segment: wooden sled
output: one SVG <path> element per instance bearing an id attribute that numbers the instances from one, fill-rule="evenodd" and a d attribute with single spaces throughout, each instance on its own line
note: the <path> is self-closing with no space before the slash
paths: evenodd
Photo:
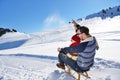
<path id="1" fill-rule="evenodd" d="M 81 76 L 81 75 L 85 77 L 86 78 L 90 78 L 87 72 L 89 71 L 87 70 L 82 72 L 77 72 L 78 78 L 77 76 L 77 80 L 80 80 Z M 71 74 L 71 69 L 67 64 L 66 68 L 67 66 L 67 70 L 68 74 Z"/>

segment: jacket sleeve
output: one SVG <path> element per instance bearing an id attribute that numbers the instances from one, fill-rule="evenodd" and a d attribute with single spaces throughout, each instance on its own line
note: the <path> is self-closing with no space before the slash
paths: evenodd
<path id="1" fill-rule="evenodd" d="M 85 43 L 80 43 L 79 45 L 72 47 L 66 47 L 61 49 L 62 52 L 67 53 L 78 53 L 84 51 L 84 50 L 86 47 L 88 43 L 89 42 L 83 42 Z"/>

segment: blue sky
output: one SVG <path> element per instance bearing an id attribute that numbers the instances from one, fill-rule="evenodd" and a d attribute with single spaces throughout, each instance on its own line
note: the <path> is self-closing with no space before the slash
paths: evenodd
<path id="1" fill-rule="evenodd" d="M 49 29 L 55 28 L 60 26 L 66 23 L 67 23 L 73 19 L 83 18 L 90 14 L 98 12 L 103 9 L 120 5 L 120 1 L 118 0 L 0 0 L 0 27 L 6 28 L 15 29 L 20 32 L 31 33 L 38 32 Z"/>

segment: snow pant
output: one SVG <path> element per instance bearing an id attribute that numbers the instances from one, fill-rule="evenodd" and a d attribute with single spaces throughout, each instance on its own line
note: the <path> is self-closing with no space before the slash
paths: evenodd
<path id="1" fill-rule="evenodd" d="M 77 65 L 77 61 L 70 58 L 66 55 L 63 53 L 59 53 L 58 55 L 58 59 L 61 65 L 68 65 L 74 70 L 77 72 L 84 72 L 82 68 L 81 68 Z"/>

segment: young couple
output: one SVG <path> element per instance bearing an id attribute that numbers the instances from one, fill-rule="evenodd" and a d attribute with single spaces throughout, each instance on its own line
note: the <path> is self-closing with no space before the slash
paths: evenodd
<path id="1" fill-rule="evenodd" d="M 92 67 L 94 63 L 94 57 L 96 53 L 96 49 L 100 48 L 99 47 L 95 38 L 96 37 L 91 36 L 89 33 L 89 29 L 87 27 L 78 25 L 73 19 L 73 22 L 72 22 L 76 29 L 76 34 L 72 36 L 74 37 L 70 38 L 72 39 L 71 41 L 73 40 L 72 44 L 69 46 L 71 47 L 59 48 L 56 50 L 59 52 L 58 57 L 59 63 L 56 64 L 58 68 L 65 69 L 65 65 L 67 65 L 71 67 L 71 68 L 77 72 L 82 72 L 90 69 L 91 65 Z M 76 57 L 75 58 L 75 59 L 70 56 L 78 56 Z"/>

